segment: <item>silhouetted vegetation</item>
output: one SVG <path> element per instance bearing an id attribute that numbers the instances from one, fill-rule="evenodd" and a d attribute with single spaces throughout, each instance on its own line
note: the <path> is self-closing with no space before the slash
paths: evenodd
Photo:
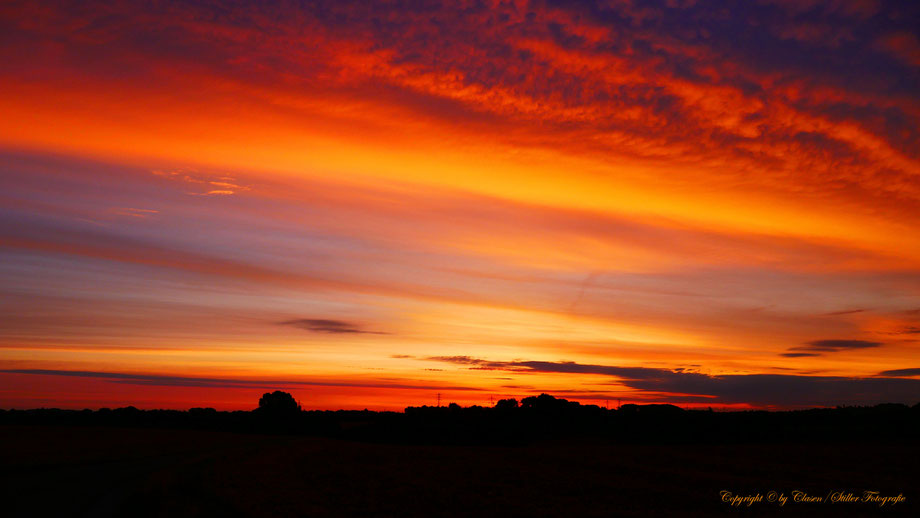
<path id="1" fill-rule="evenodd" d="M 130 516 L 134 517 L 219 516 L 354 516 L 459 517 L 463 516 L 606 517 L 757 515 L 809 516 L 917 516 L 916 493 L 920 406 L 887 405 L 780 412 L 719 412 L 683 409 L 670 405 L 626 405 L 614 410 L 546 396 L 501 400 L 493 408 L 457 405 L 410 407 L 403 412 L 344 411 L 303 411 L 289 394 L 275 392 L 264 395 L 257 410 L 224 412 L 202 407 L 185 411 L 126 408 L 92 410 L 0 410 L 0 498 L 4 503 L 2 516 Z M 719 498 L 723 489 L 742 494 L 800 490 L 822 495 L 841 489 L 907 495 L 907 502 L 881 509 L 871 504 L 732 507 Z"/>
<path id="2" fill-rule="evenodd" d="M 269 415 L 282 416 L 294 415 L 302 410 L 300 404 L 296 402 L 292 395 L 286 392 L 276 390 L 271 393 L 266 393 L 260 398 L 258 407 L 256 411 Z"/>
<path id="3" fill-rule="evenodd" d="M 35 409 L 31 410 L 0 410 L 0 424 L 106 426 L 156 428 L 203 429 L 245 432 L 299 434 L 342 438 L 375 442 L 431 444 L 520 444 L 535 440 L 571 437 L 590 437 L 620 442 L 689 443 L 719 443 L 817 441 L 826 442 L 875 439 L 894 440 L 916 438 L 920 429 L 920 405 L 883 404 L 872 407 L 844 407 L 788 411 L 737 411 L 687 410 L 671 405 L 624 405 L 616 410 L 582 404 L 545 394 L 525 398 L 519 403 L 513 399 L 502 399 L 491 408 L 479 406 L 462 407 L 458 405 L 409 407 L 403 412 L 379 412 L 364 410 L 306 411 L 286 392 L 276 391 L 263 395 L 255 411 L 218 411 L 212 408 L 193 408 L 187 411 L 169 410 L 140 410 L 134 407 L 92 410 Z"/>

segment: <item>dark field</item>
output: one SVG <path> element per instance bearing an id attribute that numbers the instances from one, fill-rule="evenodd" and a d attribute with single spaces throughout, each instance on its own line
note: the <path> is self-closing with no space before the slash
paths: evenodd
<path id="1" fill-rule="evenodd" d="M 756 516 L 917 516 L 919 450 L 917 443 L 886 443 L 682 445 L 618 444 L 596 440 L 563 439 L 518 446 L 395 445 L 287 435 L 267 435 L 188 430 L 9 425 L 0 427 L 3 516 L 284 516 L 702 516 L 742 514 Z M 887 496 L 905 495 L 906 502 L 881 507 L 866 503 L 792 503 L 793 489 L 824 497 L 831 491 L 848 490 L 861 497 L 863 490 L 876 490 Z M 791 498 L 785 506 L 764 502 L 736 509 L 719 499 L 722 489 L 745 496 L 776 490 Z"/>

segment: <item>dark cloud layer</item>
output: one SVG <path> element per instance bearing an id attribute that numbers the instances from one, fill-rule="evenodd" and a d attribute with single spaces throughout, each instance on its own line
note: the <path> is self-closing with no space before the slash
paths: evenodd
<path id="1" fill-rule="evenodd" d="M 378 332 L 364 330 L 354 323 L 339 320 L 325 319 L 297 319 L 279 322 L 279 325 L 291 326 L 317 333 L 340 334 L 382 334 Z"/>
<path id="2" fill-rule="evenodd" d="M 836 339 L 824 339 L 811 341 L 802 346 L 798 346 L 789 348 L 787 353 L 782 353 L 781 356 L 793 358 L 820 356 L 824 353 L 828 353 L 879 347 L 884 343 L 870 341 L 858 340 Z"/>
<path id="3" fill-rule="evenodd" d="M 908 368 L 904 369 L 889 370 L 883 371 L 878 374 L 879 376 L 904 377 L 920 376 L 920 368 Z"/>
<path id="4" fill-rule="evenodd" d="M 519 361 L 491 361 L 465 356 L 430 357 L 429 360 L 490 369 L 529 373 L 599 374 L 618 378 L 618 383 L 643 392 L 669 394 L 662 399 L 667 400 L 673 396 L 675 401 L 690 402 L 707 402 L 725 404 L 743 403 L 789 407 L 873 404 L 888 402 L 913 403 L 920 402 L 920 380 L 905 379 L 894 377 L 852 378 L 845 377 L 763 374 L 713 376 L 694 372 L 678 372 L 666 369 L 581 364 L 573 362 Z"/>
<path id="5" fill-rule="evenodd" d="M 869 341 L 857 340 L 825 339 L 827 340 L 817 340 L 808 342 L 805 346 L 793 348 L 797 350 L 804 350 L 826 352 L 838 352 L 836 351 L 879 347 L 883 343 Z"/>
<path id="6" fill-rule="evenodd" d="M 866 309 L 854 309 L 852 310 L 847 310 L 831 312 L 829 313 L 825 313 L 825 316 L 842 316 L 854 314 L 863 313 L 867 311 Z"/>

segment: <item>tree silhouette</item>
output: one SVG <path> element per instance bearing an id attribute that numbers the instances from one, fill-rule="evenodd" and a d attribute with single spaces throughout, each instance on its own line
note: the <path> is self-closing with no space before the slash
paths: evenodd
<path id="1" fill-rule="evenodd" d="M 542 392 L 539 396 L 532 396 L 525 398 L 521 401 L 521 407 L 532 409 L 539 411 L 562 410 L 568 407 L 578 405 L 578 402 L 570 402 L 564 399 L 558 398 Z"/>
<path id="2" fill-rule="evenodd" d="M 519 404 L 517 400 L 513 398 L 508 399 L 502 399 L 497 402 L 494 407 L 498 410 L 507 410 L 514 409 L 518 408 Z"/>
<path id="3" fill-rule="evenodd" d="M 262 413 L 274 415 L 285 415 L 297 413 L 301 411 L 301 407 L 295 400 L 292 395 L 286 392 L 276 391 L 263 394 L 259 401 L 259 405 L 258 410 Z"/>

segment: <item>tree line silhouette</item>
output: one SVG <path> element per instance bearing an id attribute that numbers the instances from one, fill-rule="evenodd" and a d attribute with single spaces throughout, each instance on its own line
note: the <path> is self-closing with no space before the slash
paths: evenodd
<path id="1" fill-rule="evenodd" d="M 289 392 L 276 391 L 262 395 L 254 411 L 218 411 L 212 408 L 193 408 L 187 411 L 171 410 L 142 410 L 132 407 L 92 410 L 35 409 L 29 410 L 0 410 L 0 425 L 59 425 L 202 429 L 256 433 L 304 434 L 376 442 L 432 444 L 520 444 L 542 439 L 578 437 L 635 442 L 696 443 L 816 441 L 825 442 L 873 439 L 914 440 L 920 431 L 920 405 L 885 404 L 868 407 L 842 407 L 787 411 L 767 411 L 759 410 L 716 412 L 697 409 L 686 410 L 670 404 L 626 405 L 614 409 L 582 404 L 545 394 L 521 399 L 502 399 L 492 407 L 456 405 L 408 407 L 402 412 L 358 410 L 304 410 Z"/>

